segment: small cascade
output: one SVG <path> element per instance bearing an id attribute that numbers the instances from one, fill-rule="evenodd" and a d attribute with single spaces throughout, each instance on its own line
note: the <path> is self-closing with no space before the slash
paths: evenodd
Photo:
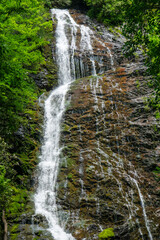
<path id="1" fill-rule="evenodd" d="M 80 28 L 81 30 L 81 39 L 80 48 L 82 52 L 85 51 L 85 54 L 89 53 L 89 58 L 91 62 L 92 66 L 91 74 L 94 75 L 96 75 L 96 71 L 95 62 L 93 56 L 94 55 L 92 45 L 91 39 L 91 35 L 93 35 L 93 32 L 89 29 L 90 28 L 82 25 Z"/>
<path id="2" fill-rule="evenodd" d="M 143 234 L 140 226 L 138 218 L 136 217 L 137 211 L 138 210 L 136 206 L 134 205 L 133 200 L 133 192 L 132 187 L 127 194 L 123 188 L 123 184 L 119 181 L 119 177 L 121 179 L 125 178 L 131 185 L 135 185 L 138 193 L 141 204 L 144 219 L 144 223 L 147 230 L 148 234 L 150 240 L 154 240 L 153 239 L 150 228 L 148 219 L 146 213 L 144 199 L 138 184 L 137 180 L 138 176 L 136 172 L 131 171 L 133 168 L 131 164 L 132 163 L 129 163 L 129 167 L 131 170 L 127 172 L 126 171 L 124 167 L 125 162 L 125 158 L 121 157 L 121 155 L 119 151 L 118 134 L 115 129 L 114 131 L 116 140 L 115 143 L 117 146 L 117 154 L 114 153 L 108 154 L 101 149 L 101 145 L 98 137 L 97 142 L 97 150 L 99 154 L 98 157 L 100 164 L 101 171 L 102 177 L 104 174 L 103 169 L 101 165 L 102 160 L 101 156 L 102 156 L 106 159 L 108 167 L 108 175 L 117 182 L 117 183 L 119 187 L 119 191 L 123 199 L 124 203 L 127 207 L 129 212 L 128 221 L 135 221 L 138 223 L 139 227 L 140 236 L 141 236 L 143 240 Z M 94 107 L 95 111 L 99 111 L 101 107 L 101 111 L 104 115 L 104 103 L 102 99 L 96 94 L 99 93 L 103 96 L 103 94 L 101 78 L 97 76 L 94 80 L 90 81 L 90 86 L 93 92 L 94 98 Z M 117 125 L 119 128 L 120 117 L 124 118 L 124 121 L 126 121 L 126 118 L 124 114 L 119 115 L 117 103 L 113 101 L 113 97 L 111 97 L 115 94 L 113 92 L 115 87 L 121 91 L 123 90 L 117 86 L 116 81 L 116 80 L 108 78 L 110 80 L 111 88 L 111 96 L 110 100 L 112 108 L 111 114 L 113 119 L 115 117 L 113 116 L 114 112 L 116 112 L 117 118 Z M 95 127 L 96 125 L 96 133 L 97 135 L 99 130 L 98 127 L 99 125 L 99 121 L 104 121 L 104 131 L 106 130 L 105 121 L 103 115 L 101 115 L 100 119 L 96 116 Z M 99 201 L 97 198 L 97 212 L 99 209 Z M 113 66 L 113 57 L 111 55 L 111 66 Z M 115 71 L 114 67 L 112 67 L 113 71 Z M 132 197 L 129 196 L 132 195 Z M 123 135 L 123 130 L 122 133 Z M 116 163 L 116 168 L 115 166 Z"/>
<path id="3" fill-rule="evenodd" d="M 146 226 L 149 236 L 150 240 L 154 240 L 153 239 L 149 225 L 148 220 L 146 213 L 144 201 L 143 196 L 140 189 L 138 185 L 138 183 L 135 178 L 130 177 L 131 179 L 135 184 L 138 191 L 141 203 L 141 204 L 143 211 L 144 218 L 145 222 L 145 226 Z"/>

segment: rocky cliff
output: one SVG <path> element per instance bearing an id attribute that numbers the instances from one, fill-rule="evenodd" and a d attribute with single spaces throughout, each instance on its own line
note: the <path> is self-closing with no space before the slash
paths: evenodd
<path id="1" fill-rule="evenodd" d="M 67 213 L 70 212 L 70 216 L 66 224 L 66 228 L 74 235 L 76 239 L 98 239 L 98 233 L 107 228 L 113 228 L 115 235 L 115 239 L 158 239 L 160 234 L 159 229 L 160 216 L 159 201 L 160 190 L 158 182 L 160 177 L 156 171 L 159 166 L 160 145 L 159 144 L 159 128 L 153 113 L 145 104 L 145 99 L 151 94 L 151 90 L 147 86 L 145 74 L 145 70 L 141 57 L 137 60 L 131 61 L 123 59 L 120 53 L 122 43 L 122 39 L 104 30 L 102 26 L 94 25 L 95 30 L 94 33 L 95 38 L 93 48 L 97 71 L 100 72 L 97 76 L 91 76 L 82 78 L 77 80 L 71 85 L 70 90 L 67 95 L 66 110 L 62 123 L 61 144 L 63 148 L 62 152 L 61 163 L 58 180 L 58 202 L 67 218 Z M 92 28 L 92 24 L 83 16 L 72 11 L 72 15 L 77 23 L 89 24 Z M 77 53 L 76 57 L 82 56 L 81 61 L 85 55 L 85 62 L 84 66 L 88 66 L 87 70 L 84 75 L 90 75 L 89 66 L 92 64 L 86 59 L 87 53 Z"/>

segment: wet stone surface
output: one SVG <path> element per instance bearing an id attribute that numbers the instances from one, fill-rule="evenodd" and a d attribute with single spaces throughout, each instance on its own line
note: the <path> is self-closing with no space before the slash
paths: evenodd
<path id="1" fill-rule="evenodd" d="M 121 52 L 121 47 L 124 40 L 121 36 L 116 36 L 97 24 L 90 21 L 87 17 L 72 10 L 70 12 L 75 21 L 79 24 L 85 24 L 92 29 L 91 38 L 96 71 L 97 76 L 87 76 L 92 74 L 91 69 L 91 64 L 87 52 L 78 50 L 78 44 L 75 52 L 75 56 L 78 60 L 83 62 L 89 68 L 76 68 L 76 77 L 86 77 L 77 80 L 73 83 L 67 95 L 66 102 L 66 110 L 63 119 L 61 129 L 61 145 L 63 149 L 61 153 L 61 161 L 58 179 L 57 202 L 60 209 L 66 217 L 65 226 L 73 235 L 78 240 L 83 239 L 94 240 L 98 239 L 99 232 L 106 228 L 114 228 L 115 239 L 158 239 L 160 234 L 159 231 L 159 193 L 158 180 L 153 171 L 159 164 L 159 133 L 154 130 L 155 125 L 159 128 L 155 118 L 153 112 L 145 106 L 144 99 L 151 94 L 151 89 L 148 88 L 144 74 L 146 69 L 143 65 L 143 59 L 140 55 L 139 61 L 129 62 L 122 57 Z M 80 47 L 81 34 L 79 31 L 76 37 Z"/>
<path id="2" fill-rule="evenodd" d="M 154 213 L 158 211 L 159 200 L 158 191 L 158 183 L 153 173 L 153 171 L 158 164 L 159 153 L 158 149 L 159 134 L 153 130 L 156 122 L 152 112 L 145 109 L 144 98 L 150 91 L 147 87 L 143 76 L 139 75 L 140 86 L 137 88 L 136 79 L 132 74 L 136 69 L 136 64 L 123 63 L 123 65 L 115 68 L 115 70 L 110 70 L 101 75 L 76 80 L 72 85 L 67 97 L 67 102 L 66 111 L 62 121 L 61 144 L 63 147 L 61 159 L 61 165 L 58 180 L 58 202 L 64 211 L 70 211 L 70 217 L 66 225 L 73 234 L 76 239 L 98 239 L 98 234 L 101 230 L 109 227 L 113 228 L 117 239 L 150 239 L 150 231 L 154 239 L 158 239 L 160 233 L 158 229 L 159 223 L 159 215 Z"/>

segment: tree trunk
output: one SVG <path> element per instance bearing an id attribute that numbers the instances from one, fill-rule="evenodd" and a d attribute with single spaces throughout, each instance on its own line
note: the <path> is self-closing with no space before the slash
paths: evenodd
<path id="1" fill-rule="evenodd" d="M 2 218 L 4 225 L 4 240 L 7 240 L 7 222 L 5 216 L 5 212 L 3 209 Z"/>

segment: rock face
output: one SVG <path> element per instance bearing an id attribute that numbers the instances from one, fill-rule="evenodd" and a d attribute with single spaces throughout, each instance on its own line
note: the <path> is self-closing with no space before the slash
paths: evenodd
<path id="1" fill-rule="evenodd" d="M 83 53 L 76 52 L 77 60 L 80 61 L 80 55 L 84 66 L 88 66 L 84 73 L 77 67 L 77 77 L 85 77 L 74 81 L 67 95 L 66 104 L 66 111 L 62 122 L 61 143 L 63 147 L 57 187 L 57 201 L 60 209 L 66 217 L 66 227 L 73 235 L 77 240 L 84 239 L 91 240 L 98 239 L 98 235 L 103 229 L 110 228 L 114 228 L 115 239 L 159 239 L 160 234 L 159 229 L 160 218 L 159 199 L 160 191 L 158 185 L 159 177 L 155 170 L 159 165 L 160 149 L 159 142 L 159 133 L 154 130 L 157 123 L 151 110 L 145 106 L 144 101 L 151 91 L 147 86 L 144 75 L 145 69 L 142 62 L 128 62 L 118 55 L 121 44 L 118 38 L 114 40 L 113 36 L 102 31 L 100 36 L 97 31 L 93 33 L 99 40 L 95 40 L 93 49 L 95 59 L 97 59 L 96 68 L 99 74 L 96 76 L 90 76 L 91 72 L 89 68 L 90 61 L 83 62 L 88 53 Z M 77 22 L 92 25 L 87 18 L 72 11 L 72 15 Z"/>

